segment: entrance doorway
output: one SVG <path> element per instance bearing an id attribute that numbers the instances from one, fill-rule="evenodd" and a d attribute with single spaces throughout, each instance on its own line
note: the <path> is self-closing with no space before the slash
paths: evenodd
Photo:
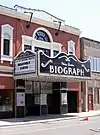
<path id="1" fill-rule="evenodd" d="M 68 105 L 68 113 L 73 113 L 77 112 L 77 92 L 75 91 L 67 91 L 67 95 Z"/>
<path id="2" fill-rule="evenodd" d="M 26 110 L 26 116 L 32 116 L 34 113 L 34 98 L 33 94 L 26 94 L 25 96 Z"/>
<path id="3" fill-rule="evenodd" d="M 53 85 L 52 90 L 52 94 L 48 94 L 47 98 L 48 110 L 48 114 L 60 114 L 60 102 L 61 98 L 60 89 L 60 83 L 56 82 L 54 82 Z"/>

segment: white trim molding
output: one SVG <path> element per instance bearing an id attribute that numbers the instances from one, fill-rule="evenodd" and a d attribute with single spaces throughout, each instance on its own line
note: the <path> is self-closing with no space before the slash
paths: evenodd
<path id="1" fill-rule="evenodd" d="M 13 71 L 13 67 L 5 66 L 1 66 L 0 64 L 0 72 L 7 72 L 12 73 Z"/>
<path id="2" fill-rule="evenodd" d="M 53 56 L 53 38 L 51 34 L 47 29 L 43 27 L 40 27 L 36 29 L 33 33 L 33 37 L 35 40 L 35 35 L 37 32 L 37 31 L 41 30 L 45 32 L 48 36 L 50 40 L 50 44 L 49 42 L 44 42 L 47 43 L 45 47 L 42 43 L 43 43 L 43 41 L 39 41 L 41 46 L 40 47 L 46 48 L 47 44 L 51 47 L 47 49 L 50 49 L 51 51 L 51 56 Z M 38 45 L 38 47 L 39 47 L 39 46 Z"/>
<path id="3" fill-rule="evenodd" d="M 24 44 L 26 44 L 32 46 L 32 51 L 34 51 L 34 48 L 37 47 L 48 49 L 52 50 L 51 51 L 51 57 L 53 57 L 53 50 L 55 50 L 61 52 L 62 43 L 61 45 L 61 43 L 53 42 L 46 42 L 34 39 L 33 37 L 22 35 L 22 51 L 24 51 Z"/>
<path id="4" fill-rule="evenodd" d="M 5 7 L 1 6 L 0 7 L 0 14 L 8 16 L 15 18 L 21 19 L 27 21 L 29 21 L 29 18 L 31 16 L 24 13 L 19 12 L 10 8 Z M 34 17 L 34 19 L 33 17 L 31 22 L 42 25 L 56 29 L 58 29 L 59 25 L 60 24 L 54 24 L 56 23 L 52 22 L 38 18 Z M 81 33 L 82 32 L 78 29 L 67 25 L 61 25 L 61 26 L 60 30 L 66 32 L 76 35 L 78 35 L 78 37 Z"/>
<path id="5" fill-rule="evenodd" d="M 11 74 L 0 74 L 0 77 L 13 77 L 13 75 Z"/>
<path id="6" fill-rule="evenodd" d="M 5 25 L 1 25 L 1 63 L 3 63 L 3 61 L 9 61 L 12 65 L 12 61 L 13 61 L 12 59 L 13 55 L 12 57 L 13 53 L 12 50 L 13 52 L 13 30 L 14 28 L 8 24 L 3 24 Z M 9 37 L 10 42 L 9 46 L 10 44 L 10 49 L 9 52 L 10 50 L 9 55 L 5 55 L 3 54 L 4 44 L 4 39 L 8 39 Z"/>
<path id="7" fill-rule="evenodd" d="M 72 54 L 75 55 L 75 42 L 73 40 L 69 40 L 71 41 L 68 41 L 68 54 Z"/>

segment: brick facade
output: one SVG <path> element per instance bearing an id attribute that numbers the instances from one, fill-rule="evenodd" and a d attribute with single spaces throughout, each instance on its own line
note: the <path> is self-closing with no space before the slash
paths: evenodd
<path id="1" fill-rule="evenodd" d="M 84 38 L 81 38 L 81 52 L 82 56 L 81 54 L 81 59 L 85 59 L 93 57 L 96 58 L 100 58 L 100 42 L 90 39 L 86 38 L 82 37 Z M 89 88 L 92 88 L 93 100 L 93 108 L 92 109 L 96 110 L 100 109 L 100 104 L 99 103 L 95 103 L 94 99 L 96 95 L 95 94 L 95 88 L 98 88 L 99 90 L 100 86 L 100 72 L 92 72 L 92 75 L 91 80 L 87 81 L 87 90 L 89 90 Z M 99 99 L 100 101 L 100 98 Z"/>
<path id="2" fill-rule="evenodd" d="M 27 19 L 24 19 L 20 17 L 21 16 L 19 12 L 18 15 L 19 13 L 19 17 L 14 15 L 16 11 L 13 11 L 12 9 L 13 14 L 12 12 L 13 15 L 10 15 L 11 9 L 3 8 L 4 12 L 0 13 L 0 32 L 2 32 L 1 27 L 3 25 L 7 24 L 13 27 L 13 42 L 12 51 L 13 53 L 12 58 L 12 62 L 14 58 L 21 50 L 22 52 L 22 35 L 28 36 L 32 37 L 32 36 L 34 32 L 37 28 L 42 27 L 46 29 L 51 33 L 53 40 L 53 42 L 60 43 L 62 46 L 62 51 L 67 52 L 67 43 L 70 39 L 71 40 L 75 42 L 75 47 L 76 55 L 79 59 L 80 57 L 80 41 L 79 34 L 74 34 L 74 32 L 73 31 L 79 31 L 78 29 L 72 28 L 70 28 L 74 30 L 68 32 L 61 30 L 60 31 L 57 37 L 55 34 L 57 31 L 58 27 L 54 26 L 56 25 L 54 24 L 53 28 L 49 26 L 44 25 L 39 23 L 34 22 L 34 18 L 30 24 L 30 28 L 27 28 L 26 25 L 29 18 Z M 6 87 L 2 90 L 7 89 L 12 89 L 13 93 L 14 92 L 14 88 L 13 71 L 13 63 L 3 60 L 5 61 L 0 61 L 0 67 L 3 66 L 3 68 L 8 67 L 6 68 L 12 67 L 12 69 L 9 69 L 9 71 L 5 69 L 5 71 L 1 70 L 3 71 L 0 70 L 0 74 L 1 74 L 5 76 L 6 73 L 6 76 L 7 77 L 0 77 L 0 84 L 5 83 L 5 85 Z M 72 82 L 68 84 L 68 90 L 77 91 L 80 93 L 81 87 L 79 86 L 81 86 L 80 82 Z M 81 97 L 79 93 L 78 96 L 78 110 L 79 112 L 80 105 L 79 101 Z M 1 54 L 1 49 L 2 45 L 1 44 L 1 39 L 0 42 L 0 52 Z M 12 75 L 12 77 L 7 76 L 8 74 Z M 27 18 L 27 15 L 23 14 L 23 16 L 25 16 Z M 6 10 L 9 10 L 9 12 L 6 12 Z M 2 38 L 1 35 L 0 38 Z M 2 8 L 1 6 L 0 8 Z M 65 27 L 67 27 L 66 25 Z"/>

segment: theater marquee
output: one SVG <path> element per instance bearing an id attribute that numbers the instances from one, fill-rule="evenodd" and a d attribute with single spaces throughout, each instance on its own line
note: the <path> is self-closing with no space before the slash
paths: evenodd
<path id="1" fill-rule="evenodd" d="M 24 52 L 22 52 L 19 54 L 18 55 L 14 60 L 14 74 L 15 76 L 27 74 L 36 74 L 37 69 L 36 71 L 37 67 L 36 62 L 36 54 L 28 50 Z"/>
<path id="2" fill-rule="evenodd" d="M 72 55 L 67 55 L 67 54 L 62 52 L 57 55 L 53 57 L 50 57 L 43 53 L 45 52 L 39 50 L 38 55 L 32 51 L 26 50 L 28 51 L 22 52 L 14 59 L 14 77 L 15 79 L 20 78 L 34 78 L 34 80 L 41 81 L 47 81 L 47 79 L 50 81 L 65 81 L 65 79 L 80 79 L 82 80 L 87 79 L 87 80 L 91 78 L 91 71 L 90 64 L 90 60 L 82 61 L 79 60 L 76 56 Z"/>
<path id="3" fill-rule="evenodd" d="M 75 56 L 73 55 L 68 55 L 65 53 L 60 53 L 56 56 L 52 58 L 48 56 L 41 51 L 39 53 L 38 60 L 39 72 L 40 74 L 55 75 L 63 76 L 63 75 L 67 77 L 68 76 L 84 77 L 86 78 L 87 76 L 88 78 L 91 77 L 90 61 L 91 60 L 81 61 Z"/>

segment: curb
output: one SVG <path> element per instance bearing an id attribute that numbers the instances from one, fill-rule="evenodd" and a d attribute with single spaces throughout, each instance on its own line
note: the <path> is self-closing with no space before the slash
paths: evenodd
<path id="1" fill-rule="evenodd" d="M 52 122 L 57 121 L 69 120 L 73 119 L 77 119 L 77 117 L 72 117 L 74 118 L 66 118 L 56 119 L 42 120 L 40 122 L 40 120 L 29 122 L 27 122 L 15 123 L 7 125 L 6 124 L 4 125 L 0 125 L 0 127 L 11 127 L 23 125 L 27 125 L 30 124 L 31 125 L 41 123 L 41 124 L 44 123 Z"/>
<path id="2" fill-rule="evenodd" d="M 64 118 L 52 119 L 44 120 L 40 120 L 28 122 L 15 123 L 11 124 L 7 125 L 9 124 L 1 125 L 0 124 L 0 128 L 3 127 L 11 127 L 23 125 L 29 125 L 30 124 L 31 125 L 41 123 L 41 124 L 44 123 L 52 122 L 57 121 L 69 120 L 74 119 L 81 119 L 87 116 L 75 116 L 77 117 L 75 117 L 71 118 L 73 117 L 68 118 Z M 89 116 L 86 117 L 91 117 L 100 116 L 100 114 L 95 115 Z"/>

